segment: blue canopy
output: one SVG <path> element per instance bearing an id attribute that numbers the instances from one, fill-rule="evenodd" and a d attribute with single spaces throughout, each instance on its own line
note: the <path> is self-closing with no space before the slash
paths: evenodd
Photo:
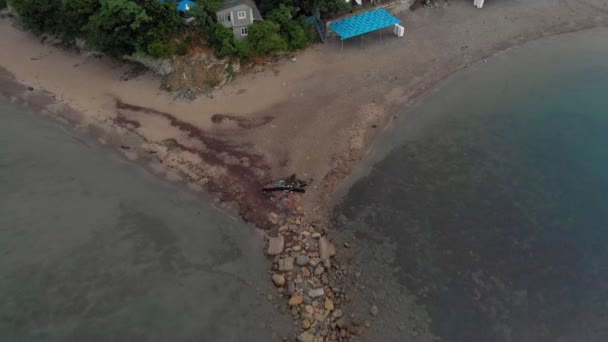
<path id="1" fill-rule="evenodd" d="M 182 11 L 184 12 L 188 11 L 192 8 L 196 6 L 196 3 L 192 2 L 194 1 L 187 0 L 183 0 L 178 3 L 177 8 L 178 11 Z"/>
<path id="2" fill-rule="evenodd" d="M 390 14 L 384 7 L 371 11 L 350 17 L 330 23 L 329 28 L 340 36 L 342 40 L 350 38 L 381 29 L 400 23 L 399 19 Z"/>

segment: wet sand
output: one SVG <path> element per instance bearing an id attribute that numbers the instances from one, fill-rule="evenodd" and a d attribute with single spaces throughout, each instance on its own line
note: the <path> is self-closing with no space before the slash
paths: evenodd
<path id="1" fill-rule="evenodd" d="M 26 109 L 13 106 L 0 97 L 0 275 L 0 334 L 5 341 L 273 341 L 285 335 L 290 325 L 283 316 L 276 315 L 266 295 L 275 291 L 265 277 L 268 262 L 260 252 L 263 242 L 255 227 L 242 223 L 230 213 L 216 206 L 210 196 L 201 196 L 163 181 L 95 141 L 64 125 Z"/>

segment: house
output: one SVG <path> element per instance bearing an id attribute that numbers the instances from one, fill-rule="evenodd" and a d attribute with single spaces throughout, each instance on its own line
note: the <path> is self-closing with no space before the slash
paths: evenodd
<path id="1" fill-rule="evenodd" d="M 246 39 L 249 27 L 256 21 L 263 21 L 262 17 L 254 1 L 252 0 L 225 0 L 223 6 L 217 12 L 217 21 L 226 27 L 231 28 L 236 39 Z"/>

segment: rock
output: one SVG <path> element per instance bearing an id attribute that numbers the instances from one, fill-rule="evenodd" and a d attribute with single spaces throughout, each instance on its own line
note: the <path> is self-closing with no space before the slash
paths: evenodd
<path id="1" fill-rule="evenodd" d="M 289 305 L 292 306 L 298 305 L 302 303 L 304 300 L 304 296 L 300 295 L 294 295 L 290 298 L 289 303 Z"/>
<path id="2" fill-rule="evenodd" d="M 338 318 L 342 317 L 343 314 L 341 310 L 340 309 L 336 309 L 332 314 L 332 315 L 334 318 Z"/>
<path id="3" fill-rule="evenodd" d="M 336 326 L 342 329 L 343 328 L 346 326 L 346 322 L 344 318 L 345 317 L 343 317 L 339 318 L 336 322 Z"/>
<path id="4" fill-rule="evenodd" d="M 321 286 L 320 288 L 312 289 L 308 291 L 308 295 L 312 298 L 316 298 L 324 295 L 324 290 Z"/>
<path id="5" fill-rule="evenodd" d="M 319 265 L 315 268 L 314 273 L 314 274 L 318 276 L 323 274 L 324 272 L 324 267 L 321 265 Z"/>
<path id="6" fill-rule="evenodd" d="M 334 257 L 336 254 L 335 246 L 333 244 L 329 243 L 329 247 L 328 248 L 329 252 L 329 256 L 332 257 Z"/>
<path id="7" fill-rule="evenodd" d="M 301 250 L 301 246 L 299 245 L 297 245 L 293 247 L 292 250 L 296 252 L 299 252 Z"/>
<path id="8" fill-rule="evenodd" d="M 293 295 L 295 292 L 295 283 L 293 281 L 289 281 L 288 283 L 287 290 L 288 295 Z"/>
<path id="9" fill-rule="evenodd" d="M 302 276 L 306 277 L 310 277 L 311 273 L 310 272 L 306 267 L 302 267 L 301 270 Z"/>
<path id="10" fill-rule="evenodd" d="M 327 238 L 323 237 L 319 239 L 319 252 L 321 261 L 325 264 L 325 265 L 328 269 L 330 266 L 330 259 L 329 246 L 330 244 Z"/>
<path id="11" fill-rule="evenodd" d="M 312 304 L 312 298 L 310 296 L 306 295 L 305 297 L 304 295 L 304 303 L 307 304 Z"/>
<path id="12" fill-rule="evenodd" d="M 304 332 L 298 336 L 298 341 L 301 342 L 315 342 L 316 340 L 315 336 L 312 334 L 306 331 L 307 332 Z"/>
<path id="13" fill-rule="evenodd" d="M 308 330 L 311 326 L 310 320 L 306 319 L 302 321 L 302 325 L 303 329 L 304 329 Z"/>
<path id="14" fill-rule="evenodd" d="M 319 239 L 321 236 L 321 234 L 317 232 L 313 233 L 312 233 L 311 237 L 315 239 Z"/>
<path id="15" fill-rule="evenodd" d="M 307 255 L 303 254 L 301 254 L 297 256 L 296 260 L 296 264 L 297 264 L 300 266 L 304 266 L 308 264 L 310 259 Z"/>
<path id="16" fill-rule="evenodd" d="M 285 283 L 285 279 L 283 275 L 277 274 L 273 274 L 272 276 L 272 280 L 276 287 L 283 287 Z"/>
<path id="17" fill-rule="evenodd" d="M 379 310 L 377 306 L 376 305 L 372 305 L 372 307 L 370 309 L 370 314 L 373 316 L 377 316 L 379 312 Z"/>
<path id="18" fill-rule="evenodd" d="M 368 328 L 372 325 L 371 324 L 370 322 L 366 320 L 365 322 L 364 320 L 364 326 Z"/>
<path id="19" fill-rule="evenodd" d="M 334 310 L 334 304 L 332 300 L 328 298 L 328 299 L 325 300 L 324 307 L 326 310 L 330 311 Z"/>
<path id="20" fill-rule="evenodd" d="M 310 314 L 314 313 L 314 309 L 312 305 L 305 305 L 304 310 L 306 312 Z"/>
<path id="21" fill-rule="evenodd" d="M 317 266 L 318 262 L 318 259 L 314 258 L 311 258 L 309 262 L 310 265 L 314 267 Z"/>
<path id="22" fill-rule="evenodd" d="M 267 250 L 267 254 L 272 256 L 277 255 L 278 255 L 283 251 L 285 244 L 284 236 L 282 235 L 277 236 L 279 237 L 271 237 L 269 240 L 268 248 Z"/>
<path id="23" fill-rule="evenodd" d="M 269 221 L 274 224 L 278 224 L 279 220 L 279 218 L 277 214 L 273 212 L 272 212 L 267 216 L 269 217 Z"/>
<path id="24" fill-rule="evenodd" d="M 294 57 L 290 59 L 292 60 L 290 61 L 295 62 L 296 61 L 296 57 Z M 484 61 L 485 61 L 485 60 L 484 59 Z"/>
<path id="25" fill-rule="evenodd" d="M 345 248 L 350 248 L 351 247 L 350 243 L 346 242 L 343 243 L 343 244 Z"/>
<path id="26" fill-rule="evenodd" d="M 279 271 L 284 272 L 288 272 L 293 270 L 294 258 L 292 257 L 287 257 L 280 259 L 279 262 L 278 261 Z"/>
<path id="27" fill-rule="evenodd" d="M 319 313 L 314 313 L 313 316 L 315 321 L 322 322 L 325 320 L 325 316 L 323 314 Z"/>

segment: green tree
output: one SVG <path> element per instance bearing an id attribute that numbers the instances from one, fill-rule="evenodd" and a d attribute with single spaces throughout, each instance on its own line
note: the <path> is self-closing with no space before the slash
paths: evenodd
<path id="1" fill-rule="evenodd" d="M 236 55 L 237 49 L 234 38 L 232 30 L 226 27 L 219 23 L 215 23 L 213 32 L 208 36 L 208 44 L 215 50 L 218 57 L 222 58 Z"/>
<path id="2" fill-rule="evenodd" d="M 92 46 L 110 54 L 118 56 L 135 52 L 138 35 L 143 25 L 151 21 L 151 19 L 147 14 L 142 6 L 133 1 L 125 0 L 100 0 L 101 7 L 98 12 L 92 15 L 86 27 L 88 41 Z"/>
<path id="3" fill-rule="evenodd" d="M 208 35 L 212 35 L 214 33 L 216 20 L 216 13 L 221 7 L 223 3 L 223 0 L 208 0 L 197 2 L 197 6 L 193 7 L 190 11 L 194 18 L 195 18 L 196 26 L 200 31 Z"/>
<path id="4" fill-rule="evenodd" d="M 288 36 L 287 41 L 290 49 L 293 50 L 302 49 L 308 46 L 312 40 L 313 35 L 312 34 L 311 27 L 303 20 L 293 20 L 287 23 L 286 31 Z"/>
<path id="5" fill-rule="evenodd" d="M 310 26 L 303 20 L 294 20 L 292 14 L 293 8 L 281 4 L 279 7 L 270 12 L 267 19 L 280 25 L 280 33 L 284 40 L 287 42 L 289 49 L 294 50 L 300 49 L 306 47 L 312 39 L 312 35 L 310 30 Z"/>
<path id="6" fill-rule="evenodd" d="M 280 25 L 270 20 L 268 20 L 252 25 L 249 31 L 248 40 L 250 42 L 255 53 L 259 55 L 273 55 L 288 49 L 288 45 L 284 38 L 280 34 Z"/>
<path id="7" fill-rule="evenodd" d="M 62 15 L 61 10 L 61 0 L 14 0 L 11 2 L 19 16 L 20 19 L 25 26 L 36 34 L 47 33 L 51 33 L 55 34 L 61 29 L 61 21 Z"/>

